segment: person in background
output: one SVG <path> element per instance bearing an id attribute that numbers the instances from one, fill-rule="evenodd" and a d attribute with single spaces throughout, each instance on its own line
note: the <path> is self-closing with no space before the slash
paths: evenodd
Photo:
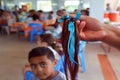
<path id="1" fill-rule="evenodd" d="M 107 3 L 106 6 L 106 11 L 111 11 L 110 3 Z"/>
<path id="2" fill-rule="evenodd" d="M 116 10 L 116 11 L 120 11 L 120 6 L 118 6 Z"/>
<path id="3" fill-rule="evenodd" d="M 28 13 L 30 14 L 27 16 L 26 23 L 32 23 L 35 19 L 39 19 L 34 16 L 38 16 L 36 14 L 36 12 L 33 8 L 31 11 L 30 9 Z"/>
<path id="4" fill-rule="evenodd" d="M 75 13 L 79 10 L 77 9 L 75 9 L 74 12 Z"/>
<path id="5" fill-rule="evenodd" d="M 16 4 L 14 7 L 14 13 L 16 20 L 15 18 L 16 22 L 19 22 L 19 8 Z"/>
<path id="6" fill-rule="evenodd" d="M 89 17 L 90 9 L 90 8 L 86 8 L 87 13 L 88 11 L 88 15 Z"/>
<path id="7" fill-rule="evenodd" d="M 58 60 L 60 56 L 61 55 L 63 54 L 58 52 L 61 50 L 57 51 L 56 50 L 56 45 L 58 44 L 56 40 L 52 34 L 46 34 L 48 33 L 44 34 L 41 34 L 37 39 L 37 43 L 39 47 L 43 47 L 42 46 L 50 48 L 54 53 L 56 59 Z"/>
<path id="8" fill-rule="evenodd" d="M 54 68 L 57 63 L 57 62 L 53 53 L 54 52 L 49 49 L 50 48 L 44 47 L 39 47 L 32 49 L 29 53 L 28 58 L 29 64 L 30 62 L 30 66 L 32 70 L 32 72 L 33 72 L 35 76 L 33 76 L 31 80 L 66 80 L 65 74 L 64 74 L 61 72 L 54 70 Z"/>
<path id="9" fill-rule="evenodd" d="M 37 13 L 39 17 L 39 19 L 42 23 L 43 21 L 44 23 L 45 17 L 42 10 L 38 10 Z"/>
<path id="10" fill-rule="evenodd" d="M 27 16 L 27 12 L 25 11 L 23 10 L 25 9 L 20 8 L 19 11 L 19 22 L 26 22 Z"/>
<path id="11" fill-rule="evenodd" d="M 53 12 L 54 11 L 50 11 L 48 14 L 47 20 L 48 19 L 49 20 L 54 19 Z"/>
<path id="12" fill-rule="evenodd" d="M 86 9 L 89 13 L 90 9 L 90 8 L 86 8 Z"/>
<path id="13" fill-rule="evenodd" d="M 89 11 L 87 10 L 81 10 L 81 14 L 84 15 L 89 16 Z"/>
<path id="14" fill-rule="evenodd" d="M 4 10 L 0 9 L 0 19 L 3 14 Z"/>
<path id="15" fill-rule="evenodd" d="M 39 19 L 39 17 L 36 11 L 34 10 L 30 10 L 29 13 L 29 15 L 26 21 L 28 23 L 38 23 L 42 25 L 42 24 Z"/>
<path id="16" fill-rule="evenodd" d="M 62 30 L 62 26 L 57 22 L 57 18 L 55 24 L 52 24 L 48 26 L 53 27 L 53 29 L 47 29 L 45 32 L 45 33 L 50 34 L 51 34 L 57 39 L 61 37 Z"/>

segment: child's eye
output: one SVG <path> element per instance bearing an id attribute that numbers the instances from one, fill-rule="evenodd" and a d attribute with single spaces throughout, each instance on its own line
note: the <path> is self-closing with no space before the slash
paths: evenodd
<path id="1" fill-rule="evenodd" d="M 46 63 L 41 63 L 40 65 L 43 69 L 46 65 Z"/>
<path id="2" fill-rule="evenodd" d="M 36 69 L 38 67 L 35 65 L 31 65 L 32 70 L 33 69 Z"/>

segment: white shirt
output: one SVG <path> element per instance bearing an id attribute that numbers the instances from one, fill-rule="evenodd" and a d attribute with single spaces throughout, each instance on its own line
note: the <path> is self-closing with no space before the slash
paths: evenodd
<path id="1" fill-rule="evenodd" d="M 55 59 L 59 60 L 60 56 L 57 51 L 50 46 L 47 47 L 53 52 L 53 53 L 55 57 Z"/>

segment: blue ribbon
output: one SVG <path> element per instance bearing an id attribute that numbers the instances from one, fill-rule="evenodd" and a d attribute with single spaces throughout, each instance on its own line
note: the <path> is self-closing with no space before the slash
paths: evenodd
<path id="1" fill-rule="evenodd" d="M 74 48 L 75 44 L 75 28 L 74 23 L 76 22 L 72 21 L 69 21 L 68 26 L 68 30 L 70 33 L 68 41 L 68 47 L 67 45 L 68 50 L 68 54 L 71 62 L 76 63 L 77 65 L 77 63 L 74 59 L 75 47 Z M 63 22 L 65 18 L 69 20 L 73 17 L 68 16 L 70 15 L 68 13 L 66 16 L 62 16 L 59 20 L 58 18 L 58 22 Z M 79 20 L 81 15 L 79 11 L 78 13 L 77 11 L 75 20 Z"/>
<path id="2" fill-rule="evenodd" d="M 66 16 L 62 16 L 59 20 L 58 18 L 58 22 L 60 22 L 60 23 L 64 21 L 64 19 L 68 19 L 72 18 L 68 15 L 70 14 L 66 14 Z"/>
<path id="3" fill-rule="evenodd" d="M 75 43 L 75 29 L 74 22 L 69 22 L 68 26 L 68 30 L 70 33 L 68 41 L 68 45 L 67 49 L 68 47 L 68 52 L 70 60 L 71 61 L 75 63 L 77 62 L 74 60 L 75 47 L 74 49 Z"/>

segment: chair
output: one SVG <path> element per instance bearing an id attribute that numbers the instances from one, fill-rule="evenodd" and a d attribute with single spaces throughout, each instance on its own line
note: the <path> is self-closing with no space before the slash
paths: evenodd
<path id="1" fill-rule="evenodd" d="M 35 38 L 34 36 L 37 35 L 39 35 L 43 33 L 44 31 L 41 25 L 42 24 L 36 23 L 29 23 L 29 25 L 27 25 L 33 29 L 30 31 L 30 43 L 33 43 Z"/>
<path id="2" fill-rule="evenodd" d="M 85 72 L 86 70 L 85 60 L 84 55 L 84 48 L 86 44 L 86 42 L 84 41 L 80 41 L 79 44 L 80 45 L 79 48 L 79 53 L 78 53 L 80 60 L 81 72 Z"/>

